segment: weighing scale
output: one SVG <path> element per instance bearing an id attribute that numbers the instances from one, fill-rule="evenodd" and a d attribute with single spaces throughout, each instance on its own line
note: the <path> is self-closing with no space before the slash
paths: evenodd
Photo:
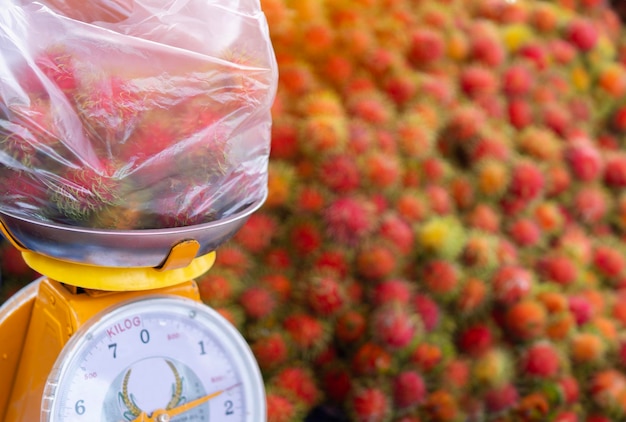
<path id="1" fill-rule="evenodd" d="M 177 228 L 144 230 L 97 230 L 40 222 L 0 213 L 0 228 L 7 239 L 20 250 L 27 264 L 43 276 L 21 289 L 0 308 L 0 417 L 4 422 L 41 421 L 173 422 L 194 421 L 260 422 L 266 420 L 266 405 L 263 379 L 253 354 L 242 336 L 228 321 L 202 302 L 194 279 L 209 270 L 214 262 L 216 248 L 231 237 L 262 204 L 261 199 L 229 217 L 205 224 Z"/>

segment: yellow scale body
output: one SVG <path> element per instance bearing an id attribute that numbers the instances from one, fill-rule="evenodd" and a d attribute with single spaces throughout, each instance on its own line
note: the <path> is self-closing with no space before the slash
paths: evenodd
<path id="1" fill-rule="evenodd" d="M 47 378 L 57 358 L 72 335 L 91 318 L 104 309 L 130 299 L 151 294 L 167 294 L 200 301 L 198 289 L 194 279 L 209 270 L 215 261 L 215 251 L 196 258 L 198 243 L 192 240 L 175 245 L 160 268 L 120 268 L 102 267 L 73 263 L 50 258 L 22 248 L 18 243 L 12 242 L 20 250 L 27 264 L 43 276 L 26 289 L 28 294 L 4 319 L 0 318 L 0 420 L 6 422 L 36 421 L 40 419 L 42 396 Z"/>

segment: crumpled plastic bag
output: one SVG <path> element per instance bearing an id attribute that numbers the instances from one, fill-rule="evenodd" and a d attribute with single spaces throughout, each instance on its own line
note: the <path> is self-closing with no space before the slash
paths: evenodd
<path id="1" fill-rule="evenodd" d="M 178 227 L 205 223 L 227 217 L 266 197 L 267 191 L 267 171 L 270 147 L 271 111 L 279 75 L 265 17 L 257 0 L 0 0 L 0 212 L 30 220 L 101 229 L 144 229 Z"/>

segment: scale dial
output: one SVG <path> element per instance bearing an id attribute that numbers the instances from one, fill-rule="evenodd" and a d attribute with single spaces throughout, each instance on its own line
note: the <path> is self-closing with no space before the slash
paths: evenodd
<path id="1" fill-rule="evenodd" d="M 101 421 L 112 422 L 145 421 L 172 422 L 195 421 L 258 422 L 266 420 L 264 385 L 258 366 L 250 349 L 238 331 L 214 310 L 198 302 L 178 297 L 146 296 L 141 299 L 123 303 L 96 316 L 78 330 L 66 345 L 56 362 L 46 384 L 42 406 L 42 420 L 53 422 L 74 422 Z"/>

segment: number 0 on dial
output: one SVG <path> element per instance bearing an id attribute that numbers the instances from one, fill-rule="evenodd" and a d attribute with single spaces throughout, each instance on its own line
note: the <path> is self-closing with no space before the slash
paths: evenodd
<path id="1" fill-rule="evenodd" d="M 148 297 L 119 305 L 99 315 L 80 328 L 67 344 L 56 362 L 47 382 L 42 405 L 42 420 L 54 422 L 86 421 L 126 422 L 131 421 L 188 422 L 195 421 L 259 422 L 267 420 L 263 380 L 253 355 L 243 338 L 227 321 L 211 308 L 188 299 L 173 297 Z"/>

